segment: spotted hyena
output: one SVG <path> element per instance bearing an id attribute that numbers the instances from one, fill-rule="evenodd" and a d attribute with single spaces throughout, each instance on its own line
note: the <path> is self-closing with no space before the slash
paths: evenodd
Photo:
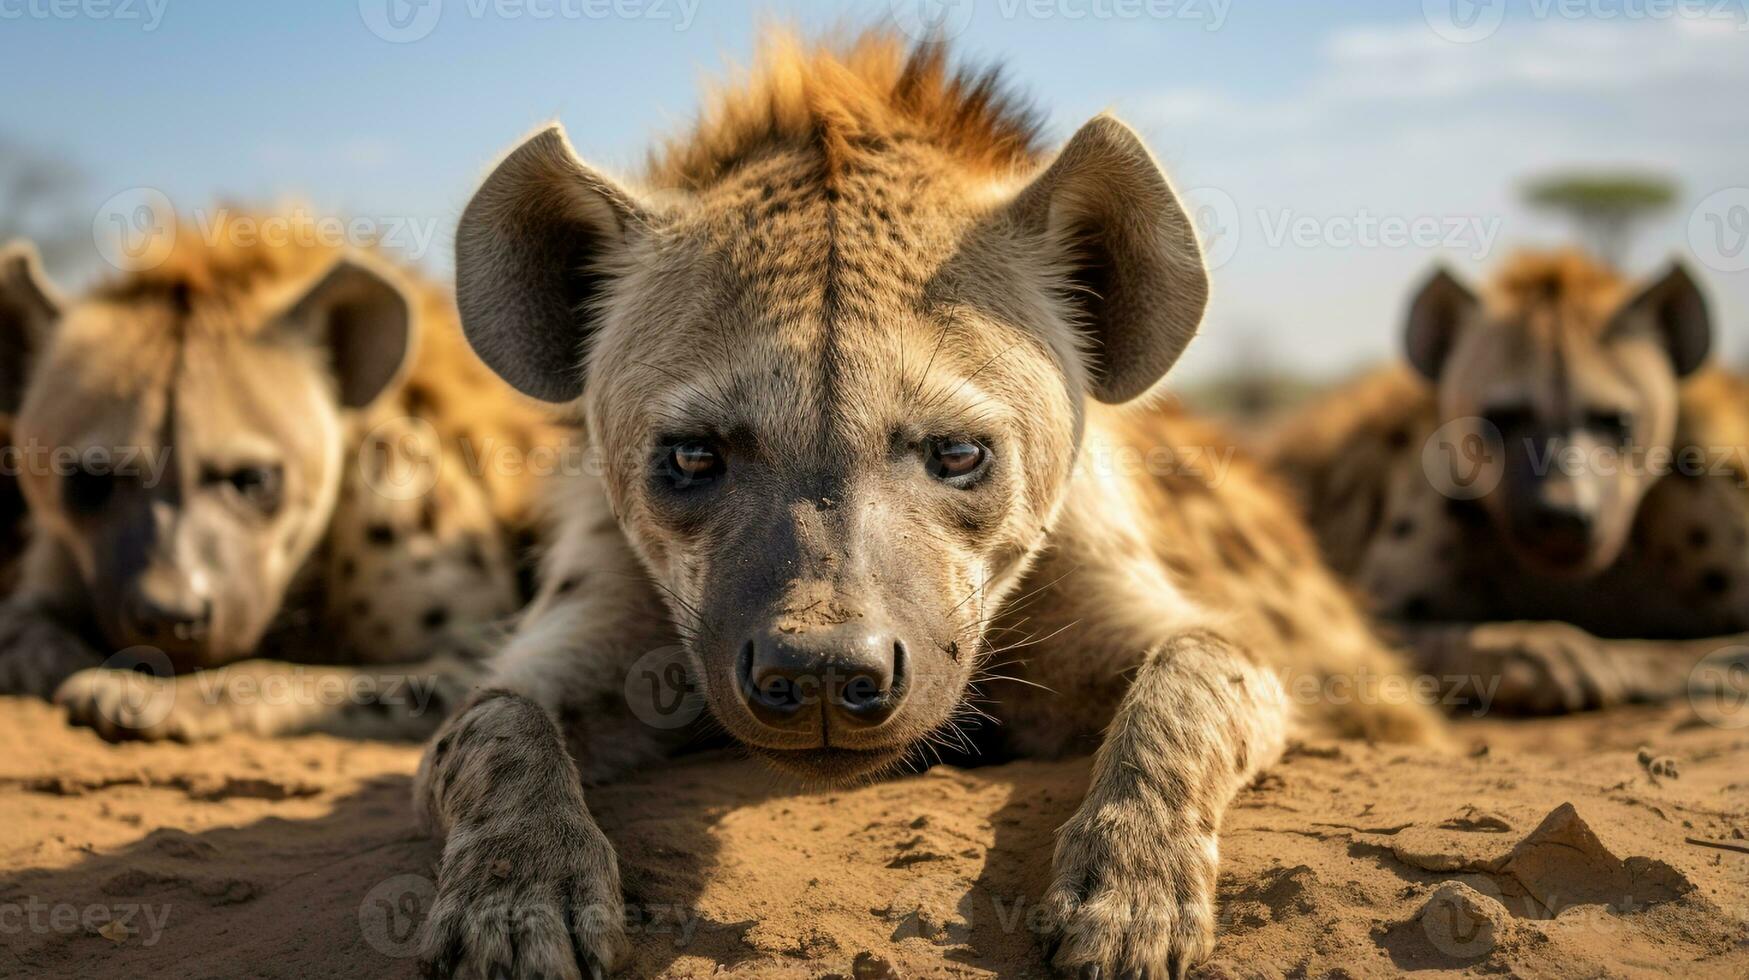
<path id="1" fill-rule="evenodd" d="M 1282 498 L 1247 462 L 1216 465 L 1226 441 L 1169 412 L 1121 405 L 1144 399 L 1196 333 L 1209 287 L 1193 231 L 1168 182 L 1136 134 L 1108 115 L 1088 121 L 1054 155 L 1040 152 L 1037 126 L 990 74 L 950 70 L 942 50 L 873 35 L 843 49 L 774 44 L 752 77 L 720 93 L 696 129 L 660 150 L 640 182 L 619 182 L 580 162 L 557 127 L 537 133 L 498 164 L 465 210 L 457 236 L 458 296 L 467 335 L 488 363 L 522 391 L 576 409 L 601 472 L 571 488 L 538 593 L 483 689 L 431 742 L 416 782 L 417 808 L 445 842 L 436 901 L 424 926 L 424 955 L 439 973 L 558 977 L 597 974 L 621 952 L 621 896 L 614 852 L 589 815 L 582 787 L 654 761 L 712 730 L 802 778 L 844 781 L 890 771 L 931 741 L 976 741 L 987 757 L 1095 752 L 1090 791 L 1059 835 L 1048 898 L 1057 966 L 1179 975 L 1212 947 L 1218 828 L 1231 797 L 1276 757 L 1293 717 L 1282 678 L 1396 670 Z M 1327 705 L 1312 719 L 1366 735 L 1430 740 L 1437 725 L 1421 705 Z M 641 677 L 685 670 L 704 708 L 692 727 L 655 725 Z M 965 730 L 978 711 L 995 724 Z"/>
<path id="2" fill-rule="evenodd" d="M 1430 277 L 1413 301 L 1404 338 L 1408 363 L 1338 389 L 1276 433 L 1273 462 L 1301 492 L 1327 558 L 1371 596 L 1384 616 L 1400 624 L 1431 670 L 1502 678 L 1495 705 L 1542 713 L 1678 695 L 1701 657 L 1741 647 L 1749 616 L 1749 385 L 1707 364 L 1713 326 L 1699 284 L 1680 264 L 1638 286 L 1580 253 L 1520 254 L 1479 296 L 1444 270 Z"/>
<path id="3" fill-rule="evenodd" d="M 0 608 L 0 692 L 53 697 L 108 737 L 205 737 L 235 728 L 272 733 L 316 728 L 425 736 L 441 719 L 445 698 L 465 691 L 475 655 L 490 648 L 489 627 L 520 608 L 515 533 L 532 519 L 533 482 L 487 464 L 471 449 L 489 443 L 525 450 L 562 437 L 539 404 L 517 395 L 478 362 L 462 337 L 447 293 L 367 251 L 333 248 L 296 219 L 220 211 L 221 222 L 188 223 L 163 264 L 118 276 L 76 299 L 63 298 L 44 278 L 28 245 L 13 246 L 0 259 L 0 341 L 8 365 L 0 410 L 8 419 L 30 531 L 17 590 Z M 100 669 L 106 661 L 180 676 L 157 683 L 134 671 Z M 278 238 L 254 232 L 286 227 Z"/>

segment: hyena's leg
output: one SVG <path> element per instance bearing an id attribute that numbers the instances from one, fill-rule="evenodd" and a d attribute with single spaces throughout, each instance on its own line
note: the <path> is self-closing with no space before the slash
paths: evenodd
<path id="1" fill-rule="evenodd" d="M 1420 625 L 1402 628 L 1421 671 L 1439 678 L 1443 688 L 1455 692 L 1456 700 L 1475 709 L 1517 714 L 1556 714 L 1678 698 L 1688 692 L 1695 669 L 1710 657 L 1741 653 L 1749 643 L 1749 636 L 1742 635 L 1698 640 L 1668 641 L 1602 639 L 1571 624 L 1556 622 L 1504 622 L 1500 623 Z"/>
<path id="2" fill-rule="evenodd" d="M 1180 977 L 1213 947 L 1219 825 L 1232 797 L 1280 753 L 1288 720 L 1288 698 L 1275 675 L 1216 632 L 1194 629 L 1154 648 L 1139 666 L 1098 752 L 1087 797 L 1073 817 L 1059 830 L 1048 903 L 1056 927 L 1054 965 L 1083 975 Z"/>
<path id="3" fill-rule="evenodd" d="M 408 664 L 359 666 L 319 665 L 251 660 L 173 678 L 159 678 L 133 671 L 95 668 L 81 671 L 68 678 L 55 692 L 55 701 L 67 708 L 71 724 L 89 726 L 105 739 L 200 741 L 236 731 L 269 737 L 318 732 L 357 738 L 422 739 L 431 735 L 453 707 L 459 705 L 482 675 L 482 665 L 469 655 L 447 654 Z"/>
<path id="4" fill-rule="evenodd" d="M 19 560 L 20 590 L 0 604 L 0 694 L 25 694 L 47 699 L 66 678 L 79 671 L 100 664 L 106 656 L 67 624 L 92 621 L 85 601 L 86 591 L 71 557 L 47 533 L 34 534 Z"/>
<path id="5" fill-rule="evenodd" d="M 44 608 L 28 599 L 15 598 L 0 604 L 0 694 L 27 695 L 48 699 L 68 676 L 92 668 L 102 662 L 104 656 Z"/>
<path id="6" fill-rule="evenodd" d="M 563 541 L 549 562 L 542 594 L 509 647 L 497 658 L 487 690 L 451 717 L 427 750 L 415 782 L 416 806 L 424 822 L 444 843 L 435 902 L 423 928 L 421 953 L 428 968 L 439 975 L 569 978 L 607 973 L 623 948 L 623 912 L 615 854 L 588 811 L 582 786 L 666 754 L 691 735 L 680 719 L 629 702 L 626 676 L 634 664 L 662 673 L 685 664 L 664 611 L 612 523 L 603 521 L 592 542 Z"/>

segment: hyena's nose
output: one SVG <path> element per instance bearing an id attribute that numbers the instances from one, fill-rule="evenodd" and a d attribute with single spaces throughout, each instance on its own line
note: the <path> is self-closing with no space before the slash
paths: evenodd
<path id="1" fill-rule="evenodd" d="M 875 727 L 891 717 L 905 697 L 908 656 L 904 644 L 888 630 L 874 627 L 865 619 L 823 629 L 792 631 L 771 628 L 745 643 L 739 662 L 740 693 L 757 719 L 765 726 L 788 732 L 822 732 L 845 728 Z"/>
<path id="2" fill-rule="evenodd" d="M 194 643 L 204 639 L 212 620 L 212 603 L 204 593 L 181 582 L 169 583 L 147 576 L 133 591 L 123 610 L 127 627 L 137 640 L 148 643 Z"/>

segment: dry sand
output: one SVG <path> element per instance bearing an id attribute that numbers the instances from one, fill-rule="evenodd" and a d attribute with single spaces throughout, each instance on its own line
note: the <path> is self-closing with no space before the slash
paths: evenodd
<path id="1" fill-rule="evenodd" d="M 1684 706 L 1530 723 L 1484 722 L 1459 729 L 1476 751 L 1458 758 L 1355 743 L 1305 743 L 1238 800 L 1224 827 L 1218 951 L 1203 977 L 1456 975 L 1749 977 L 1749 729 L 1726 730 L 1696 720 Z M 270 742 L 236 736 L 210 745 L 106 745 L 40 703 L 0 698 L 0 977 L 412 977 L 409 936 L 429 891 L 437 848 L 413 831 L 407 792 L 417 748 L 315 737 Z M 619 849 L 634 915 L 635 960 L 623 975 L 686 977 L 1045 977 L 1031 925 L 1056 826 L 1071 812 L 1085 781 L 1085 761 L 949 769 L 844 792 L 797 791 L 747 761 L 711 755 L 593 794 L 592 805 Z"/>

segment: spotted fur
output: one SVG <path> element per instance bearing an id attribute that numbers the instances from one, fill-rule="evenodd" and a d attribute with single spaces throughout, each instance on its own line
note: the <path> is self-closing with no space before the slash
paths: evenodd
<path id="1" fill-rule="evenodd" d="M 1623 278 L 1575 253 L 1523 254 L 1507 265 L 1488 293 L 1475 344 L 1512 352 L 1506 368 L 1481 355 L 1449 365 L 1434 383 L 1408 367 L 1385 369 L 1335 390 L 1275 434 L 1271 461 L 1300 493 L 1326 559 L 1367 594 L 1379 615 L 1403 625 L 1433 670 L 1506 675 L 1497 706 L 1537 711 L 1568 710 L 1679 694 L 1699 657 L 1734 645 L 1749 628 L 1749 432 L 1749 385 L 1716 367 L 1700 366 L 1680 380 L 1662 344 L 1640 343 L 1621 317 L 1635 296 Z M 1600 525 L 1619 521 L 1619 532 L 1601 531 L 1598 562 L 1576 573 L 1556 573 L 1531 562 L 1502 529 L 1500 490 L 1478 496 L 1498 475 L 1478 469 L 1474 489 L 1451 490 L 1449 468 L 1465 468 L 1466 419 L 1488 417 L 1487 401 L 1501 391 L 1528 391 L 1538 405 L 1558 400 L 1575 419 L 1631 396 L 1634 450 L 1674 463 L 1635 481 L 1620 497 L 1620 516 L 1599 515 Z"/>
<path id="2" fill-rule="evenodd" d="M 113 737 L 207 737 L 236 727 L 266 733 L 319 729 L 416 737 L 428 733 L 473 677 L 499 623 L 522 604 L 518 567 L 536 519 L 530 452 L 564 445 L 546 410 L 511 392 L 467 349 L 446 292 L 372 251 L 326 246 L 309 219 L 219 209 L 216 223 L 185 222 L 163 262 L 101 283 L 73 302 L 54 299 L 32 320 L 17 314 L 0 325 L 12 354 L 33 364 L 27 383 L 9 394 L 16 442 L 83 451 L 95 446 L 128 447 L 163 463 L 162 475 L 116 477 L 96 511 L 74 504 L 76 474 L 46 470 L 25 475 L 32 529 L 20 588 L 0 612 L 0 689 L 57 697 L 75 718 Z M 154 575 L 157 581 L 201 582 L 214 624 L 200 640 L 176 644 L 138 635 L 119 613 Z M 162 647 L 168 658 L 145 658 L 185 676 L 161 684 L 180 691 L 168 716 L 124 690 L 140 676 L 96 668 L 113 651 L 142 644 Z M 267 513 L 248 512 L 219 484 L 242 462 L 276 474 L 281 496 Z M 31 268 L 8 281 L 11 295 L 53 296 Z M 277 700 L 258 696 L 262 681 L 293 678 L 304 693 Z M 280 221 L 283 241 L 260 234 Z"/>
<path id="3" fill-rule="evenodd" d="M 623 952 L 614 853 L 588 818 L 583 788 L 723 733 L 780 768 L 814 779 L 863 779 L 938 749 L 998 756 L 1094 752 L 1091 790 L 1059 837 L 1048 895 L 1054 963 L 1064 969 L 1179 976 L 1212 948 L 1220 818 L 1234 793 L 1277 756 L 1295 718 L 1288 692 L 1297 678 L 1392 674 L 1399 668 L 1328 571 L 1282 495 L 1222 437 L 1137 400 L 1169 368 L 1200 320 L 1207 282 L 1188 222 L 1139 139 L 1108 116 L 1091 121 L 1054 156 L 1034 156 L 1035 132 L 988 76 L 950 73 L 934 46 L 908 54 L 894 38 L 873 34 L 844 50 L 777 42 L 748 82 L 719 93 L 698 130 L 669 145 L 639 185 L 628 187 L 582 165 L 555 128 L 510 153 L 475 195 L 458 232 L 458 296 L 467 332 L 486 361 L 525 391 L 577 406 L 602 470 L 567 485 L 537 597 L 499 658 L 480 702 L 456 715 L 428 748 L 416 785 L 418 811 L 445 842 L 437 897 L 422 942 L 436 974 L 576 977 L 605 973 Z M 879 726 L 776 731 L 758 726 L 744 702 L 742 636 L 842 636 L 890 629 L 908 667 L 903 703 Z M 1347 732 L 1433 741 L 1438 725 L 1421 705 L 1317 698 L 1299 721 Z M 663 469 L 675 436 L 704 432 L 734 466 L 712 497 L 685 496 Z M 934 435 L 975 433 L 994 459 L 977 484 L 933 484 L 921 457 Z"/>

